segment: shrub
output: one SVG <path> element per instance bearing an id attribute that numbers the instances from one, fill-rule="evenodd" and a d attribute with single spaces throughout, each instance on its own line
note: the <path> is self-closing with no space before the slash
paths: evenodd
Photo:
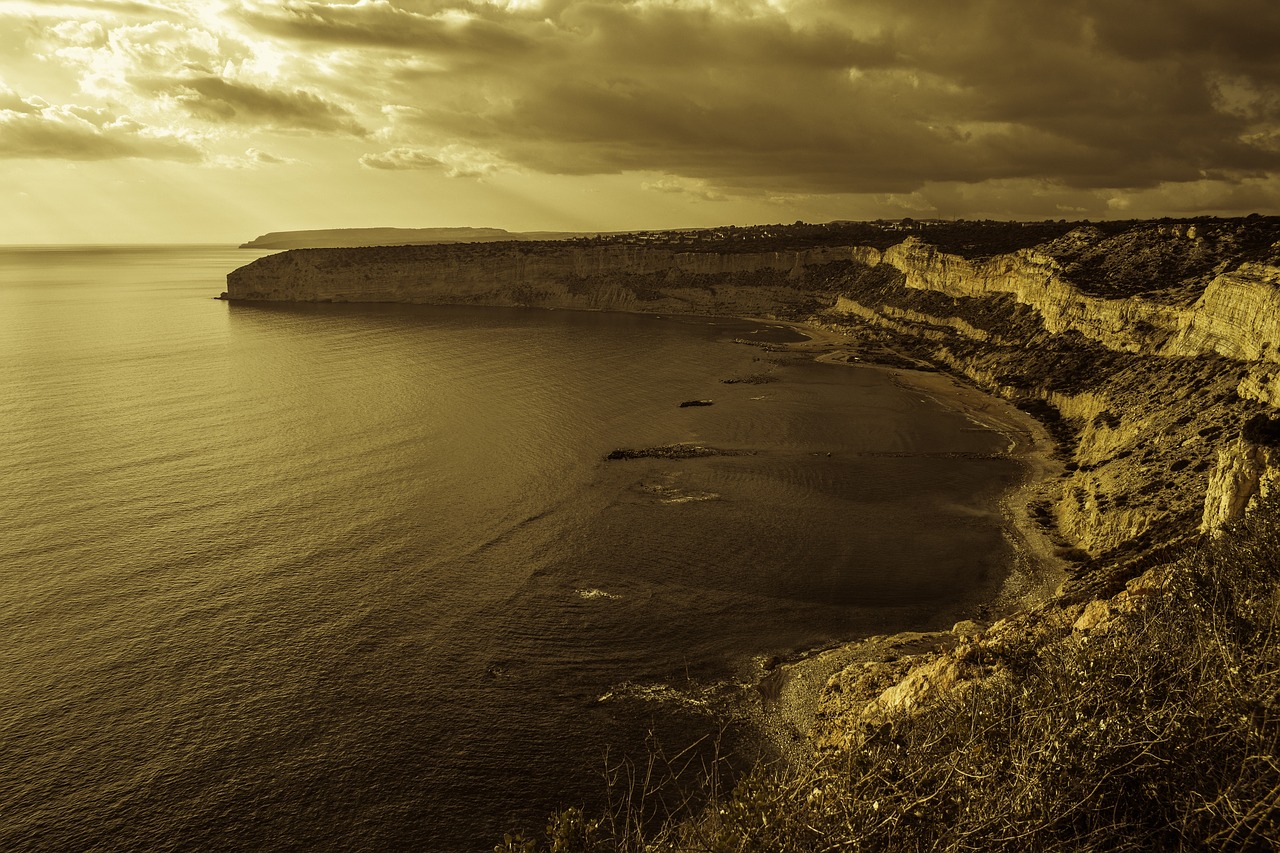
<path id="1" fill-rule="evenodd" d="M 1280 419 L 1273 419 L 1263 414 L 1257 414 L 1246 421 L 1242 428 L 1242 436 L 1246 440 L 1256 444 L 1271 446 L 1280 446 Z"/>

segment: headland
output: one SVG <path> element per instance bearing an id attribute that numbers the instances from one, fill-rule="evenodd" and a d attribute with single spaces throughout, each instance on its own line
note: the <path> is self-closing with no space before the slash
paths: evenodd
<path id="1" fill-rule="evenodd" d="M 674 234 L 600 236 L 563 241 L 295 250 L 260 259 L 228 275 L 227 299 L 494 305 L 755 317 L 797 324 L 811 335 L 804 348 L 823 360 L 879 364 L 926 393 L 936 393 L 1011 437 L 1011 450 L 1030 466 L 1026 486 L 1010 498 L 1007 510 L 1024 552 L 1038 564 L 1037 580 L 1011 592 L 986 619 L 962 622 L 948 632 L 880 637 L 774 667 L 760 691 L 779 728 L 803 753 L 852 759 L 914 720 L 948 707 L 1007 692 L 1048 660 L 1078 659 L 1089 642 L 1118 645 L 1181 599 L 1170 568 L 1265 503 L 1280 473 L 1280 217 L 1084 223 L 896 222 L 727 228 Z M 994 404 L 997 399 L 1035 418 L 1044 430 L 1037 438 Z"/>

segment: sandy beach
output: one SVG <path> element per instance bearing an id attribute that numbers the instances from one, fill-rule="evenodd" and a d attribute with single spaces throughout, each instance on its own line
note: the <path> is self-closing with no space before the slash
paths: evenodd
<path id="1" fill-rule="evenodd" d="M 1047 480 L 1062 472 L 1062 464 L 1053 457 L 1056 444 L 1044 425 L 1002 398 L 993 396 L 949 374 L 936 370 L 920 370 L 879 363 L 859 338 L 819 326 L 798 322 L 752 318 L 790 329 L 809 338 L 803 342 L 774 345 L 778 351 L 811 354 L 815 362 L 853 366 L 886 372 L 899 387 L 920 393 L 944 407 L 962 413 L 976 428 L 1000 433 L 1008 440 L 1007 456 L 1021 464 L 1025 472 L 1020 484 L 1002 499 L 1002 508 L 1008 535 L 1019 557 L 1013 576 L 993 608 L 1006 611 L 1040 599 L 1053 591 L 1064 577 L 1063 564 L 1041 527 L 1031 518 L 1027 506 Z"/>
<path id="2" fill-rule="evenodd" d="M 1048 599 L 1066 576 L 1065 564 L 1041 526 L 1030 515 L 1029 504 L 1043 492 L 1054 487 L 1053 481 L 1062 470 L 1062 463 L 1053 457 L 1055 443 L 1043 425 L 1007 401 L 986 393 L 946 373 L 879 364 L 856 337 L 817 326 L 789 321 L 761 320 L 792 329 L 808 338 L 803 342 L 775 345 L 775 351 L 808 355 L 819 363 L 854 366 L 887 372 L 895 384 L 964 415 L 978 429 L 1000 433 L 1007 441 L 1006 454 L 1024 470 L 1020 482 L 1001 497 L 1002 532 L 1013 549 L 1013 562 L 998 595 L 983 608 L 984 621 L 989 622 Z M 959 623 L 954 630 L 905 632 L 874 636 L 810 653 L 766 667 L 758 687 L 762 703 L 761 728 L 784 755 L 807 752 L 806 739 L 813 727 L 822 690 L 833 675 L 854 664 L 888 664 L 923 653 L 953 649 L 967 631 L 978 630 L 983 623 Z"/>

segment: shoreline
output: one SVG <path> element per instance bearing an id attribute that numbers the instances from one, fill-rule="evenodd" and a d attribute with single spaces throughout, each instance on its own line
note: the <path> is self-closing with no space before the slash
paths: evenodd
<path id="1" fill-rule="evenodd" d="M 815 363 L 861 367 L 887 373 L 896 385 L 930 397 L 935 403 L 965 416 L 979 429 L 999 432 L 1009 443 L 1003 455 L 1021 468 L 1021 477 L 998 498 L 1002 534 L 1012 549 L 1011 561 L 996 597 L 978 605 L 983 621 L 989 623 L 1048 600 L 1067 575 L 1052 543 L 1029 513 L 1028 504 L 1063 466 L 1051 457 L 1056 445 L 1044 425 L 1003 398 L 985 392 L 964 379 L 886 345 L 822 326 L 819 322 L 743 314 L 696 313 L 520 306 L 517 310 L 556 310 L 627 314 L 688 321 L 731 321 L 789 330 L 804 337 L 799 342 L 735 341 L 781 355 L 808 356 Z M 789 758 L 817 730 L 820 695 L 831 677 L 853 663 L 892 667 L 903 658 L 955 648 L 967 631 L 980 631 L 985 625 L 967 619 L 956 623 L 962 630 L 909 631 L 865 636 L 828 646 L 794 650 L 767 660 L 757 659 L 754 673 L 738 685 L 747 693 L 740 708 L 763 739 Z"/>
<path id="2" fill-rule="evenodd" d="M 861 367 L 888 373 L 893 382 L 966 417 L 976 428 L 1000 433 L 1009 443 L 1004 455 L 1020 467 L 1022 476 L 998 498 L 1002 533 L 1012 550 L 1011 563 L 995 598 L 980 605 L 983 621 L 961 620 L 949 630 L 903 632 L 873 635 L 827 647 L 801 651 L 763 664 L 756 677 L 753 722 L 763 738 L 788 762 L 810 757 L 819 744 L 811 739 L 818 730 L 821 698 L 830 680 L 852 665 L 896 673 L 905 663 L 924 655 L 949 651 L 999 619 L 1046 602 L 1066 578 L 1065 561 L 1056 555 L 1057 549 L 1030 513 L 1030 504 L 1063 472 L 1063 465 L 1053 457 L 1057 444 L 1043 424 L 1005 399 L 987 393 L 960 378 L 891 350 L 887 365 L 866 350 L 855 336 L 802 322 L 755 317 L 741 319 L 786 327 L 808 338 L 802 342 L 768 345 L 779 353 L 811 354 L 816 363 Z M 903 367 L 901 361 L 919 363 L 919 368 Z"/>
<path id="3" fill-rule="evenodd" d="M 784 326 L 809 338 L 804 342 L 769 345 L 780 352 L 814 353 L 814 362 L 865 368 L 887 373 L 895 384 L 922 394 L 942 406 L 966 416 L 977 428 L 999 433 L 1010 443 L 1003 454 L 1021 467 L 1023 476 L 999 498 L 1005 535 L 1014 551 L 1015 562 L 1023 562 L 1022 571 L 1040 577 L 1044 585 L 1037 596 L 1016 595 L 1006 603 L 1012 608 L 1041 603 L 1066 576 L 1064 561 L 1056 553 L 1056 549 L 1030 514 L 1028 505 L 1036 489 L 1064 471 L 1063 464 L 1054 458 L 1056 443 L 1044 424 L 1001 397 L 986 392 L 966 380 L 930 365 L 911 368 L 881 362 L 861 347 L 862 342 L 854 336 L 799 321 L 750 317 L 740 319 Z M 1004 589 L 996 602 L 1003 602 L 1009 591 Z"/>

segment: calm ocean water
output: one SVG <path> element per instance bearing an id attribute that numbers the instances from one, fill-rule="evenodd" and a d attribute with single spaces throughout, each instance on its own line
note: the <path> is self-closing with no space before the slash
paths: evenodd
<path id="1" fill-rule="evenodd" d="M 1004 440 L 894 385 L 882 371 L 786 362 L 731 339 L 763 334 L 748 323 L 548 311 L 390 306 L 256 306 L 216 302 L 227 272 L 259 255 L 223 247 L 0 248 L 0 621 L 0 850 L 142 849 L 489 850 L 507 829 L 540 827 L 552 808 L 601 803 L 605 761 L 643 760 L 654 744 L 696 759 L 723 730 L 735 697 L 746 697 L 763 658 L 869 633 L 938 624 L 993 594 L 1009 557 L 993 507 L 1017 474 L 1012 462 L 972 456 L 1003 449 Z M 604 461 L 609 450 L 681 441 L 756 452 L 708 459 Z M 764 371 L 780 378 L 771 384 L 722 384 Z M 677 408 L 690 398 L 714 398 L 714 407 Z"/>

